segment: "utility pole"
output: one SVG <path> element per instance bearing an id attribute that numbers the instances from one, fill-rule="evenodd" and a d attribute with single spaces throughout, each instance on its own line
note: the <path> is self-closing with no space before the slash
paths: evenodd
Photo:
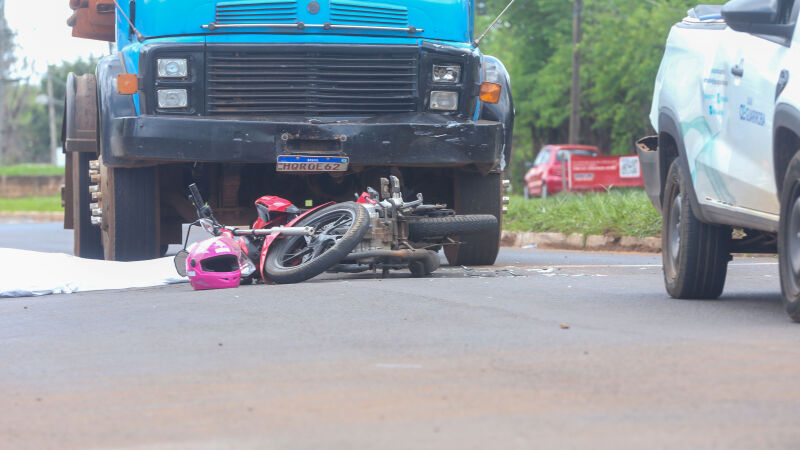
<path id="1" fill-rule="evenodd" d="M 7 68 L 6 65 L 6 47 L 8 44 L 8 38 L 4 12 L 5 0 L 0 0 L 0 166 L 2 166 L 3 156 L 3 152 L 5 145 L 5 141 L 3 132 L 5 127 L 6 83 Z"/>
<path id="2" fill-rule="evenodd" d="M 574 0 L 573 17 L 573 44 L 572 67 L 572 78 L 570 107 L 569 140 L 569 144 L 578 144 L 580 140 L 580 100 L 581 96 L 580 73 L 580 53 L 579 48 L 582 36 L 581 29 L 581 17 L 583 0 Z"/>
<path id="3" fill-rule="evenodd" d="M 47 98 L 49 119 L 50 141 L 51 164 L 57 165 L 58 159 L 57 148 L 56 129 L 55 106 L 55 100 L 53 96 L 52 67 L 48 66 L 47 79 L 46 83 L 48 100 Z"/>

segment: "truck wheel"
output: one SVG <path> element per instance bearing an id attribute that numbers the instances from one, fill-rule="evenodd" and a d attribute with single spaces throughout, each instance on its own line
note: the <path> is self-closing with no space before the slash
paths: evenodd
<path id="1" fill-rule="evenodd" d="M 102 222 L 105 259 L 120 261 L 135 261 L 155 258 L 159 256 L 159 250 L 156 184 L 156 167 L 146 167 L 144 168 L 104 168 L 102 175 L 103 209 Z"/>
<path id="2" fill-rule="evenodd" d="M 454 182 L 454 208 L 457 214 L 463 215 L 470 214 L 491 214 L 497 218 L 497 227 L 481 233 L 459 235 L 455 240 L 462 243 L 459 245 L 451 245 L 445 246 L 445 254 L 450 265 L 493 265 L 497 257 L 502 226 L 502 183 L 501 174 L 495 173 L 484 175 L 477 173 L 457 171 Z"/>
<path id="3" fill-rule="evenodd" d="M 89 161 L 97 158 L 93 153 L 85 152 L 75 152 L 71 154 L 72 172 L 72 203 L 74 242 L 74 255 L 82 258 L 103 259 L 103 251 L 100 228 L 91 223 L 92 215 L 90 205 L 91 201 L 89 167 Z"/>
<path id="4" fill-rule="evenodd" d="M 800 322 L 800 234 L 800 184 L 800 153 L 797 153 L 789 163 L 782 187 L 780 202 L 781 207 L 778 239 L 779 263 L 779 269 L 784 307 L 789 316 L 796 322 Z"/>
<path id="5" fill-rule="evenodd" d="M 662 248 L 663 268 L 666 290 L 673 298 L 688 299 L 715 299 L 722 293 L 727 271 L 727 264 L 730 259 L 729 246 L 731 235 L 731 227 L 711 225 L 700 222 L 693 212 L 689 197 L 690 193 L 689 186 L 690 180 L 677 159 L 671 165 L 667 178 L 664 199 L 662 229 Z"/>

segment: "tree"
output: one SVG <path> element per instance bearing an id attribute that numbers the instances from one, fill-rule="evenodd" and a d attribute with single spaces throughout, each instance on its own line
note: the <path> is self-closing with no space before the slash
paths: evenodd
<path id="1" fill-rule="evenodd" d="M 581 53 L 581 143 L 599 146 L 606 154 L 631 154 L 635 139 L 652 132 L 648 118 L 655 79 L 670 27 L 684 17 L 688 9 L 696 5 L 697 0 L 584 0 Z M 513 181 L 519 183 L 527 169 L 523 162 L 532 161 L 541 145 L 552 143 L 565 143 L 568 139 L 572 45 L 572 2 L 563 0 L 527 0 L 515 4 L 504 19 L 501 26 L 488 35 L 481 45 L 482 52 L 499 57 L 509 69 L 517 114 L 514 148 L 510 174 Z M 479 18 L 476 32 L 480 32 L 505 5 L 507 0 L 486 0 L 488 14 Z M 724 0 L 709 0 L 705 3 L 722 4 Z"/>
<path id="2" fill-rule="evenodd" d="M 0 165 L 2 165 L 4 152 L 7 140 L 7 116 L 6 112 L 7 108 L 7 85 L 10 81 L 10 74 L 12 65 L 15 61 L 14 52 L 14 34 L 8 27 L 5 18 L 5 0 L 0 0 Z"/>
<path id="3" fill-rule="evenodd" d="M 9 163 L 34 162 L 50 163 L 49 124 L 49 118 L 46 104 L 37 103 L 37 97 L 47 93 L 45 74 L 37 85 L 33 85 L 27 80 L 9 88 L 7 103 L 8 109 L 6 128 L 8 130 L 7 149 L 4 162 Z M 67 75 L 71 72 L 78 74 L 93 73 L 97 64 L 97 59 L 79 60 L 48 67 L 48 72 L 53 78 L 53 98 L 56 104 L 56 122 L 57 133 L 60 133 L 63 116 L 63 105 L 65 96 L 66 82 Z"/>

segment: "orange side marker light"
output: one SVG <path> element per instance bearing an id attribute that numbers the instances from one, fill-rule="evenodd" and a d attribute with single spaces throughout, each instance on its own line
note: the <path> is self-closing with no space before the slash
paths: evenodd
<path id="1" fill-rule="evenodd" d="M 136 74 L 127 73 L 123 74 L 119 74 L 117 78 L 117 89 L 119 94 L 128 95 L 136 94 L 138 91 L 138 78 Z"/>
<path id="2" fill-rule="evenodd" d="M 502 89 L 501 85 L 494 83 L 487 82 L 483 82 L 480 87 L 480 100 L 486 103 L 498 103 Z"/>

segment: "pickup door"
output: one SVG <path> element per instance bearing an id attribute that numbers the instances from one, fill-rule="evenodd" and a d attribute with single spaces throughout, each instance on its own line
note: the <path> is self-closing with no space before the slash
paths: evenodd
<path id="1" fill-rule="evenodd" d="M 730 39 L 723 43 L 731 50 L 727 70 L 728 86 L 728 101 L 726 105 L 727 120 L 724 132 L 723 145 L 729 146 L 733 151 L 727 175 L 733 179 L 727 185 L 734 204 L 747 209 L 779 215 L 779 204 L 774 176 L 773 147 L 773 121 L 775 109 L 776 87 L 782 71 L 786 69 L 787 54 L 794 43 L 790 40 L 725 30 Z M 799 5 L 790 5 L 795 0 L 783 0 L 787 12 L 781 23 L 795 23 Z"/>

